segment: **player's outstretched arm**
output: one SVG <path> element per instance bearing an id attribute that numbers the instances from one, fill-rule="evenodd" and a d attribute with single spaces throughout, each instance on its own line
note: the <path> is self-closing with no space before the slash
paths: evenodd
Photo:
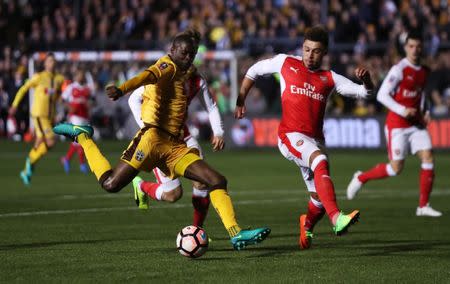
<path id="1" fill-rule="evenodd" d="M 338 94 L 348 97 L 359 98 L 365 98 L 372 94 L 373 88 L 373 84 L 371 79 L 370 74 L 367 70 L 360 68 L 355 69 L 355 74 L 362 82 L 363 80 L 363 85 L 355 83 L 349 79 L 341 75 L 331 71 L 332 77 L 335 84 L 335 87 Z"/>
<path id="2" fill-rule="evenodd" d="M 121 86 L 117 87 L 114 85 L 110 85 L 106 86 L 106 92 L 108 97 L 115 101 L 124 95 L 142 86 L 149 84 L 153 84 L 157 82 L 157 78 L 152 71 L 147 69 L 140 73 L 134 77 L 124 82 Z"/>
<path id="3" fill-rule="evenodd" d="M 220 115 L 219 109 L 215 100 L 210 93 L 206 80 L 201 76 L 200 83 L 201 86 L 200 91 L 201 93 L 200 100 L 203 106 L 208 112 L 210 125 L 213 132 L 213 136 L 211 140 L 212 148 L 213 146 L 213 151 L 218 151 L 223 150 L 225 144 L 223 136 L 224 132 L 222 119 Z"/>
<path id="4" fill-rule="evenodd" d="M 245 77 L 242 82 L 238 97 L 237 99 L 235 111 L 235 118 L 240 119 L 244 117 L 245 115 L 246 110 L 245 105 L 245 100 L 248 93 L 253 86 L 255 82 L 251 79 L 247 77 Z"/>
<path id="5" fill-rule="evenodd" d="M 34 74 L 32 78 L 25 83 L 22 87 L 20 87 L 16 94 L 12 104 L 10 108 L 9 109 L 8 113 L 10 116 L 14 116 L 17 110 L 17 108 L 29 89 L 37 86 L 39 82 L 39 72 L 38 74 Z"/>
<path id="6" fill-rule="evenodd" d="M 275 57 L 259 61 L 252 65 L 248 70 L 242 82 L 238 98 L 237 99 L 235 113 L 235 118 L 240 119 L 244 117 L 246 111 L 245 104 L 245 100 L 248 93 L 254 84 L 255 79 L 259 76 L 276 73 L 280 73 L 281 67 L 287 56 L 288 55 L 283 54 L 279 54 L 275 56 Z"/>

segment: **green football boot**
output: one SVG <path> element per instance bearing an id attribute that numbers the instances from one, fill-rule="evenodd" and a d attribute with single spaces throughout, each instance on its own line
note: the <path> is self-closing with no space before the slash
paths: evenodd
<path id="1" fill-rule="evenodd" d="M 74 141 L 76 141 L 77 136 L 84 133 L 90 137 L 92 137 L 94 131 L 92 127 L 88 125 L 76 125 L 69 123 L 61 123 L 52 128 L 54 132 L 54 133 L 68 137 Z"/>
<path id="2" fill-rule="evenodd" d="M 356 223 L 359 219 L 360 213 L 358 210 L 354 210 L 353 212 L 347 215 L 346 215 L 341 212 L 340 212 L 335 225 L 333 228 L 334 233 L 339 236 L 345 234 L 350 226 Z"/>
<path id="3" fill-rule="evenodd" d="M 143 179 L 138 176 L 137 176 L 133 179 L 132 183 L 134 191 L 134 197 L 136 204 L 137 205 L 139 209 L 143 209 L 145 210 L 149 208 L 149 201 L 148 197 L 140 188 L 140 186 L 143 181 Z"/>
<path id="4" fill-rule="evenodd" d="M 235 250 L 241 250 L 245 248 L 246 246 L 256 244 L 261 242 L 269 235 L 271 231 L 270 228 L 269 228 L 263 227 L 265 228 L 250 229 L 242 230 L 235 236 L 231 238 L 231 242 Z"/>

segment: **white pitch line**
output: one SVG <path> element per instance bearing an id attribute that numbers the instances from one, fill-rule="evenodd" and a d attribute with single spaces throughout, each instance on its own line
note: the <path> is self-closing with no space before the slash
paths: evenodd
<path id="1" fill-rule="evenodd" d="M 73 195 L 69 194 L 63 195 L 57 195 L 49 198 L 58 200 L 61 199 L 65 200 L 88 199 L 102 199 L 131 198 L 133 197 L 131 193 L 121 193 L 111 194 L 105 193 L 103 194 L 87 194 Z M 260 195 L 261 194 L 285 195 L 300 194 L 306 193 L 306 189 L 300 188 L 301 189 L 283 189 L 261 190 L 244 190 L 236 192 L 231 192 L 230 195 L 233 196 Z M 386 196 L 396 196 L 403 197 L 405 193 L 407 196 L 417 193 L 402 192 L 402 189 L 396 188 L 391 190 L 382 189 L 382 190 L 377 189 L 363 190 L 365 196 L 381 195 Z M 438 189 L 433 189 L 432 195 L 450 195 L 450 189 Z M 344 194 L 338 194 L 338 197 L 345 196 Z M 44 198 L 48 200 L 49 196 Z M 189 192 L 189 189 L 184 191 Z"/>
<path id="2" fill-rule="evenodd" d="M 0 214 L 0 218 L 19 217 L 29 216 L 48 215 L 74 214 L 81 213 L 94 213 L 101 212 L 122 211 L 139 210 L 135 206 L 131 207 L 130 206 L 126 207 L 118 207 L 96 208 L 73 209 L 63 210 L 34 211 L 26 212 L 16 212 L 10 213 Z M 280 203 L 298 202 L 301 200 L 295 199 L 290 198 L 288 199 L 280 199 L 256 200 L 236 201 L 232 203 L 239 205 L 257 204 Z M 173 209 L 190 207 L 193 205 L 190 203 L 179 203 L 177 204 L 159 205 L 151 206 L 150 210 L 157 209 Z"/>
<path id="3" fill-rule="evenodd" d="M 90 213 L 104 212 L 119 211 L 124 211 L 139 210 L 133 206 L 119 207 L 95 208 L 85 208 L 79 209 L 57 210 L 39 211 L 21 212 L 16 212 L 0 214 L 0 218 L 20 217 L 44 215 L 54 215 L 69 214 Z M 300 198 L 292 197 L 293 198 L 275 199 L 249 200 L 236 201 L 232 202 L 236 205 L 265 204 L 278 203 L 292 203 L 304 201 L 305 197 Z M 383 194 L 380 192 L 379 192 L 368 195 L 367 193 L 359 198 L 360 200 L 369 199 L 384 199 L 387 197 L 413 197 L 418 196 L 418 193 L 410 192 L 396 192 L 393 194 Z M 191 203 L 179 203 L 175 204 L 155 205 L 151 205 L 151 210 L 156 209 L 173 209 L 191 207 Z M 450 195 L 450 190 L 442 190 L 433 193 L 434 196 L 446 196 Z M 337 199 L 341 200 L 345 200 L 346 196 L 342 194 L 337 195 Z M 263 193 L 260 191 L 254 191 L 259 193 Z"/>

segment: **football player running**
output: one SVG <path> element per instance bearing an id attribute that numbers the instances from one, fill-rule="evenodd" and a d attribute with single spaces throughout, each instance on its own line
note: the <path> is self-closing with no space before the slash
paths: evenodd
<path id="1" fill-rule="evenodd" d="M 192 64 L 198 49 L 200 35 L 197 31 L 189 30 L 177 35 L 172 42 L 169 54 L 162 57 L 153 65 L 136 76 L 125 82 L 120 87 L 108 86 L 106 90 L 109 97 L 115 100 L 145 85 L 141 114 L 145 126 L 138 131 L 123 154 L 117 166 L 113 169 L 92 139 L 93 127 L 68 124 L 59 124 L 54 129 L 55 133 L 74 138 L 83 148 L 90 167 L 96 176 L 102 188 L 111 193 L 117 192 L 132 181 L 140 170 L 149 171 L 156 167 L 160 168 L 169 178 L 183 176 L 207 185 L 211 201 L 229 234 L 234 249 L 239 250 L 262 241 L 269 235 L 270 229 L 265 227 L 253 229 L 241 229 L 237 222 L 233 205 L 227 190 L 227 179 L 212 168 L 200 157 L 197 148 L 188 148 L 183 140 L 182 133 L 185 124 L 188 100 L 185 94 L 186 81 L 197 72 Z"/>
<path id="2" fill-rule="evenodd" d="M 383 82 L 377 95 L 377 100 L 388 109 L 385 126 L 385 132 L 387 143 L 389 163 L 381 163 L 364 172 L 358 171 L 354 174 L 352 179 L 347 188 L 347 199 L 353 199 L 365 183 L 371 180 L 381 179 L 399 175 L 403 168 L 408 151 L 418 156 L 421 162 L 421 166 L 419 178 L 419 202 L 416 212 L 417 216 L 440 217 L 442 213 L 432 208 L 429 202 L 434 180 L 434 164 L 431 139 L 426 127 L 430 120 L 424 89 L 429 69 L 421 64 L 421 57 L 423 46 L 422 37 L 415 32 L 410 32 L 407 37 L 404 46 L 406 57 L 392 67 Z"/>
<path id="3" fill-rule="evenodd" d="M 256 78 L 266 74 L 278 73 L 280 77 L 282 112 L 281 120 L 278 130 L 278 143 L 279 149 L 284 157 L 299 166 L 310 194 L 307 214 L 300 215 L 299 220 L 300 234 L 299 245 L 302 250 L 310 247 L 313 236 L 312 232 L 316 223 L 327 213 L 335 234 L 340 235 L 344 234 L 352 224 L 358 220 L 360 214 L 358 210 L 345 214 L 339 210 L 336 200 L 334 186 L 330 176 L 328 159 L 325 153 L 323 127 L 326 104 L 329 96 L 334 92 L 348 97 L 361 98 L 368 96 L 373 88 L 373 84 L 369 72 L 363 68 L 356 68 L 355 75 L 364 85 L 360 85 L 330 70 L 321 69 L 323 57 L 327 54 L 328 42 L 328 33 L 322 26 L 315 26 L 306 30 L 302 47 L 303 53 L 302 57 L 280 54 L 272 58 L 260 61 L 251 66 L 243 79 L 235 111 L 235 117 L 239 119 L 244 117 L 246 112 L 245 99 Z M 310 169 L 312 174 L 307 174 Z"/>

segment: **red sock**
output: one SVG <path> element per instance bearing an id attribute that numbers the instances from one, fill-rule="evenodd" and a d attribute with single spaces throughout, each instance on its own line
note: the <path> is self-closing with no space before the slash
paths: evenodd
<path id="1" fill-rule="evenodd" d="M 79 162 L 80 164 L 84 164 L 85 162 L 85 157 L 83 149 L 81 146 L 82 145 L 76 144 L 76 150 L 79 158 Z"/>
<path id="2" fill-rule="evenodd" d="M 70 143 L 70 145 L 65 157 L 66 160 L 71 160 L 71 159 L 73 155 L 76 151 L 77 150 L 75 144 L 76 143 Z"/>
<path id="3" fill-rule="evenodd" d="M 210 201 L 210 200 L 209 196 L 206 197 L 192 196 L 192 204 L 194 209 L 193 218 L 193 225 L 196 226 L 202 227 L 203 225 L 208 212 Z"/>
<path id="4" fill-rule="evenodd" d="M 388 177 L 389 175 L 386 168 L 387 168 L 387 164 L 381 163 L 375 166 L 371 169 L 367 171 L 362 173 L 358 178 L 360 182 L 365 183 L 370 180 L 376 179 L 380 179 Z"/>
<path id="5" fill-rule="evenodd" d="M 422 207 L 426 206 L 429 201 L 429 197 L 431 193 L 434 179 L 434 170 L 432 169 L 421 169 L 420 174 L 420 190 L 419 203 L 419 207 Z"/>
<path id="6" fill-rule="evenodd" d="M 322 160 L 316 167 L 314 171 L 314 181 L 317 193 L 327 213 L 329 218 L 332 223 L 333 216 L 339 212 L 336 201 L 334 186 L 332 181 L 329 175 L 328 164 L 327 160 Z"/>
<path id="7" fill-rule="evenodd" d="M 142 191 L 146 193 L 148 196 L 154 200 L 158 200 L 156 197 L 156 191 L 160 185 L 161 184 L 145 181 L 143 181 L 140 186 Z"/>
<path id="8" fill-rule="evenodd" d="M 325 212 L 324 208 L 322 207 L 318 207 L 310 200 L 308 203 L 308 210 L 305 222 L 305 226 L 306 230 L 311 231 L 312 231 L 315 225 L 323 216 Z"/>

